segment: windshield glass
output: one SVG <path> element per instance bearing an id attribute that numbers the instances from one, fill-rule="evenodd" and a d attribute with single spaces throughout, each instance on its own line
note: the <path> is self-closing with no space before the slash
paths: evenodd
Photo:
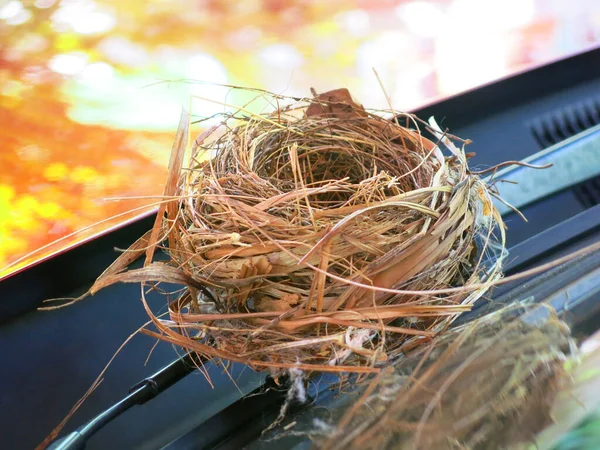
<path id="1" fill-rule="evenodd" d="M 376 69 L 395 109 L 406 110 L 594 45 L 600 38 L 600 1 L 565 2 L 560 0 L 443 0 L 421 1 L 361 0 L 339 1 L 303 0 L 179 0 L 167 2 L 160 0 L 4 0 L 0 8 L 0 276 L 55 253 L 152 210 L 162 190 L 173 134 L 183 105 L 202 118 L 223 111 L 222 101 L 239 106 L 248 100 L 247 93 L 231 91 L 214 83 L 257 87 L 288 95 L 307 96 L 312 86 L 317 92 L 346 86 L 359 101 L 371 107 L 387 108 L 387 101 L 372 70 Z M 181 82 L 185 79 L 210 83 Z"/>

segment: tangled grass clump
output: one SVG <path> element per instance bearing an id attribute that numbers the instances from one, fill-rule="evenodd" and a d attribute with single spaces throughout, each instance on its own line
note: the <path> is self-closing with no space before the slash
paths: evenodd
<path id="1" fill-rule="evenodd" d="M 315 447 L 321 450 L 352 449 L 456 449 L 529 448 L 537 433 L 552 423 L 551 410 L 557 394 L 571 384 L 565 367 L 576 346 L 567 326 L 549 305 L 524 305 L 517 303 L 450 331 L 435 339 L 431 345 L 422 346 L 407 357 L 368 382 L 356 385 L 354 395 L 341 407 L 333 407 L 327 413 L 334 416 L 333 425 L 326 427 L 328 435 L 316 440 Z M 321 432 L 324 426 L 313 431 Z"/>

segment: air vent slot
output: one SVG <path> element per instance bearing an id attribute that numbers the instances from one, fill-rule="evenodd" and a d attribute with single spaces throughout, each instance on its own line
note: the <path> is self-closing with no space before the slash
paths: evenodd
<path id="1" fill-rule="evenodd" d="M 572 105 L 534 119 L 530 124 L 530 128 L 534 138 L 541 149 L 543 149 L 562 141 L 600 123 L 600 99 L 594 99 L 574 105 Z"/>
<path id="2" fill-rule="evenodd" d="M 558 109 L 533 119 L 528 125 L 536 142 L 541 149 L 547 148 L 579 133 L 600 124 L 600 98 L 595 98 Z M 600 175 L 572 187 L 572 191 L 583 207 L 590 208 L 600 203 Z"/>
<path id="3" fill-rule="evenodd" d="M 590 208 L 596 205 L 600 204 L 600 177 L 595 177 L 584 182 L 574 187 L 573 190 L 574 193 L 577 198 L 585 208 Z"/>

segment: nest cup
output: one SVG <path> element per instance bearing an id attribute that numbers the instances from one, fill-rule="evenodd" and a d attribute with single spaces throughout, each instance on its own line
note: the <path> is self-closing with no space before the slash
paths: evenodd
<path id="1" fill-rule="evenodd" d="M 409 115 L 396 116 L 392 111 L 368 111 L 353 101 L 346 89 L 297 100 L 266 115 L 249 114 L 246 108 L 226 116 L 221 125 L 207 131 L 195 142 L 188 167 L 177 173 L 176 206 L 170 205 L 162 225 L 169 238 L 170 265 L 151 263 L 155 270 L 181 274 L 187 286 L 183 294 L 169 305 L 170 321 L 152 317 L 160 332 L 155 335 L 204 355 L 247 363 L 255 368 L 275 371 L 295 367 L 309 370 L 365 372 L 442 331 L 458 313 L 466 310 L 499 277 L 503 236 L 501 220 L 493 206 L 487 186 L 468 170 L 467 157 L 432 121 L 430 126 Z M 286 99 L 272 95 L 271 100 L 279 105 Z M 421 135 L 421 130 L 430 133 L 431 140 Z M 167 276 L 146 278 L 166 280 Z"/>

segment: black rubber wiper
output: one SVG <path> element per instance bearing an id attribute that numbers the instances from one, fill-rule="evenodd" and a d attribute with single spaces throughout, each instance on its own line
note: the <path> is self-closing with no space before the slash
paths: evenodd
<path id="1" fill-rule="evenodd" d="M 153 375 L 139 382 L 130 389 L 130 394 L 112 406 L 78 429 L 52 443 L 48 448 L 52 450 L 79 450 L 84 449 L 88 440 L 98 431 L 108 423 L 135 405 L 141 405 L 152 399 L 197 369 L 197 366 L 205 361 L 195 353 L 188 353 L 160 370 Z"/>

